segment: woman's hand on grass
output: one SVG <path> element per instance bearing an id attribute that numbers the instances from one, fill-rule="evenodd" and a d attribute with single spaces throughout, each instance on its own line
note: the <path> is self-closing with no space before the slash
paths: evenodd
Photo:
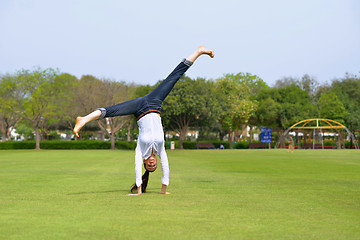
<path id="1" fill-rule="evenodd" d="M 160 194 L 171 194 L 168 192 L 166 192 L 167 185 L 164 185 L 163 183 Z"/>
<path id="2" fill-rule="evenodd" d="M 137 194 L 127 194 L 130 195 L 142 195 L 142 190 L 141 185 L 137 188 L 138 192 Z"/>

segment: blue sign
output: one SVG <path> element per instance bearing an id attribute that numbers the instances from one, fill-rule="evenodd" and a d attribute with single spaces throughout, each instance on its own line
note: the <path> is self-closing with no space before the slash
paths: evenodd
<path id="1" fill-rule="evenodd" d="M 263 127 L 261 127 L 261 133 L 260 135 L 262 144 L 263 143 L 271 143 L 272 141 L 272 132 L 271 128 Z"/>

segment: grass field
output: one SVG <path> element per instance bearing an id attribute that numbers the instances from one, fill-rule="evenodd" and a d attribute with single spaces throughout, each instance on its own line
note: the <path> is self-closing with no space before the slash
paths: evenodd
<path id="1" fill-rule="evenodd" d="M 86 150 L 69 151 L 45 150 L 5 150 L 0 152 L 0 239 L 278 239 L 360 239 L 360 150 L 299 150 L 289 154 L 284 150 L 182 150 L 168 151 L 170 166 L 170 184 L 168 188 L 172 195 L 160 195 L 162 168 L 151 175 L 147 193 L 140 196 L 128 196 L 130 186 L 134 181 L 134 151 Z"/>

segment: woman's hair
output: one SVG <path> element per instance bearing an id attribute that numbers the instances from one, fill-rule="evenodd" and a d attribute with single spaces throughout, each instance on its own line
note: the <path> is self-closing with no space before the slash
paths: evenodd
<path id="1" fill-rule="evenodd" d="M 146 170 L 142 177 L 142 182 L 141 186 L 142 190 L 142 193 L 145 193 L 146 191 L 146 190 L 148 183 L 150 170 L 149 172 L 146 168 L 146 164 L 144 163 L 145 170 Z M 136 182 L 132 185 L 131 190 L 131 192 L 134 193 L 138 192 L 137 191 L 137 187 Z"/>

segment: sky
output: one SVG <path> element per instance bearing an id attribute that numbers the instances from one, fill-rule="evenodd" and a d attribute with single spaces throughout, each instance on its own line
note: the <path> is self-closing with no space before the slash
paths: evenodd
<path id="1" fill-rule="evenodd" d="M 322 83 L 330 82 L 335 78 L 341 78 L 347 73 L 359 75 L 360 69 L 360 0 L 304 0 L 300 1 L 282 0 L 255 0 L 251 1 L 233 0 L 210 1 L 206 0 L 184 0 L 180 1 L 162 0 L 145 1 L 101 0 L 0 0 L 0 74 L 13 73 L 20 69 L 53 68 L 79 77 L 90 74 L 100 78 L 139 84 L 153 84 L 166 77 L 181 60 L 189 55 L 201 44 L 215 51 L 215 58 L 211 59 L 202 55 L 185 74 L 192 78 L 216 79 L 230 73 L 246 72 L 261 77 L 270 87 L 279 79 L 286 77 L 301 78 L 305 73 Z"/>

